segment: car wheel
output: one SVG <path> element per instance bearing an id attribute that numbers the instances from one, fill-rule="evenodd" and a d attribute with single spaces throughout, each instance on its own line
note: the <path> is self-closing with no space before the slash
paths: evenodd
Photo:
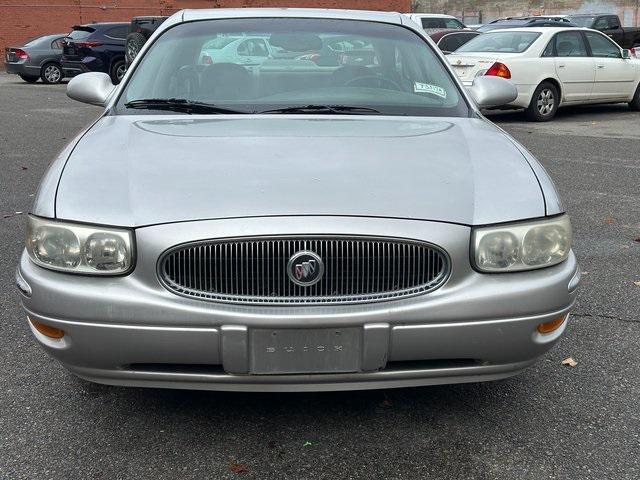
<path id="1" fill-rule="evenodd" d="M 145 37 L 141 33 L 135 32 L 129 34 L 126 40 L 125 55 L 127 64 L 131 64 L 135 58 L 146 41 Z"/>
<path id="2" fill-rule="evenodd" d="M 63 78 L 62 68 L 58 65 L 54 63 L 48 63 L 41 68 L 41 72 L 40 77 L 44 83 L 49 84 L 56 84 L 61 82 Z"/>
<path id="3" fill-rule="evenodd" d="M 542 82 L 536 89 L 533 95 L 530 103 L 525 112 L 528 120 L 532 121 L 543 122 L 551 120 L 556 114 L 560 101 L 558 89 L 555 85 L 549 82 Z"/>
<path id="4" fill-rule="evenodd" d="M 126 72 L 126 65 L 124 60 L 118 60 L 112 64 L 110 75 L 113 83 L 116 84 L 120 83 Z"/>
<path id="5" fill-rule="evenodd" d="M 22 80 L 28 83 L 35 83 L 40 78 L 36 76 L 19 75 Z"/>
<path id="6" fill-rule="evenodd" d="M 629 102 L 629 106 L 632 110 L 636 111 L 640 111 L 640 85 L 638 85 L 637 89 L 631 102 Z"/>

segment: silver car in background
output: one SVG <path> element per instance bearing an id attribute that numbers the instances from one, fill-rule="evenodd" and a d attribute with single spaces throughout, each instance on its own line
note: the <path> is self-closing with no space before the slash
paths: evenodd
<path id="1" fill-rule="evenodd" d="M 5 48 L 5 68 L 7 73 L 19 75 L 25 82 L 34 83 L 40 79 L 46 84 L 56 84 L 61 82 L 64 76 L 61 64 L 63 41 L 67 34 L 52 34 L 33 38 L 20 45 Z"/>
<path id="2" fill-rule="evenodd" d="M 91 381 L 115 385 L 223 390 L 296 391 L 383 388 L 503 379 L 522 371 L 556 343 L 565 329 L 579 281 L 569 219 L 546 172 L 530 153 L 481 115 L 478 109 L 513 101 L 516 90 L 506 79 L 480 76 L 466 92 L 432 41 L 407 17 L 393 13 L 316 10 L 182 10 L 166 20 L 145 45 L 117 88 L 104 73 L 86 73 L 71 80 L 68 96 L 105 107 L 104 114 L 69 144 L 51 165 L 42 182 L 29 221 L 26 247 L 15 275 L 28 321 L 36 340 L 74 374 Z M 219 37 L 268 37 L 270 45 L 289 56 L 289 60 L 268 59 L 252 70 L 233 62 L 201 64 L 202 46 Z M 364 64 L 323 66 L 295 58 L 298 52 L 320 52 L 338 35 L 357 47 Z"/>

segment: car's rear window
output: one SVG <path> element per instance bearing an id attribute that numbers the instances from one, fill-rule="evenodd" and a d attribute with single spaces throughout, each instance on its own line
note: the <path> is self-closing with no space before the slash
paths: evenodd
<path id="1" fill-rule="evenodd" d="M 541 34 L 537 32 L 514 32 L 501 31 L 497 32 L 491 32 L 478 36 L 459 48 L 455 53 L 472 52 L 510 53 L 521 53 L 527 50 Z"/>
<path id="2" fill-rule="evenodd" d="M 413 31 L 402 26 L 375 22 L 329 19 L 263 18 L 259 19 L 218 19 L 179 24 L 164 32 L 150 48 L 135 70 L 120 99 L 117 112 L 132 113 L 123 107 L 125 103 L 146 98 L 163 99 L 177 98 L 214 104 L 254 113 L 271 109 L 312 105 L 343 105 L 372 108 L 382 114 L 397 115 L 468 116 L 468 107 L 450 73 L 428 43 Z"/>
<path id="3" fill-rule="evenodd" d="M 82 40 L 87 38 L 96 30 L 82 29 L 74 29 L 69 33 L 68 38 L 70 38 L 74 40 Z"/>

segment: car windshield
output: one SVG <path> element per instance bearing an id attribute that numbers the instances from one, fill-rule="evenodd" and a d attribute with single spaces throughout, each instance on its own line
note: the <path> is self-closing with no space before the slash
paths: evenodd
<path id="1" fill-rule="evenodd" d="M 439 116 L 468 116 L 468 108 L 449 72 L 427 42 L 410 29 L 397 25 L 364 21 L 325 19 L 264 18 L 260 19 L 216 19 L 179 24 L 167 30 L 157 39 L 136 68 L 118 101 L 116 113 L 138 113 L 145 111 L 145 99 L 150 100 L 146 114 L 159 110 L 182 110 L 198 102 L 198 113 L 223 113 L 222 108 L 242 113 L 305 113 L 308 109 L 296 108 L 310 106 L 319 113 Z M 220 108 L 206 112 L 203 104 Z"/>
<path id="2" fill-rule="evenodd" d="M 455 53 L 472 52 L 518 53 L 521 53 L 527 50 L 540 35 L 540 33 L 534 32 L 509 32 L 503 31 L 501 32 L 491 32 L 478 36 L 459 48 Z"/>
<path id="3" fill-rule="evenodd" d="M 568 20 L 577 26 L 582 27 L 586 27 L 590 28 L 593 24 L 595 20 L 595 16 L 571 16 L 567 18 L 569 19 Z"/>

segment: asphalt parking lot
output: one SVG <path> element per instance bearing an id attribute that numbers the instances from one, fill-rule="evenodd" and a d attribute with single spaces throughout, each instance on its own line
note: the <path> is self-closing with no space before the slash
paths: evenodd
<path id="1" fill-rule="evenodd" d="M 41 176 L 56 152 L 82 127 L 100 113 L 100 109 L 73 102 L 65 96 L 64 86 L 31 85 L 0 73 L 0 293 L 0 331 L 2 335 L 0 390 L 0 479 L 266 478 L 281 479 L 334 478 L 553 479 L 640 479 L 640 283 L 640 236 L 640 113 L 631 113 L 624 105 L 562 109 L 555 121 L 545 124 L 526 123 L 521 113 L 491 114 L 492 118 L 537 155 L 555 180 L 574 223 L 574 247 L 583 271 L 583 283 L 570 325 L 561 343 L 522 375 L 500 382 L 379 391 L 301 394 L 248 394 L 117 388 L 91 384 L 75 378 L 41 351 L 29 331 L 14 288 L 14 269 L 23 244 L 25 219 Z M 560 364 L 568 356 L 578 361 L 574 368 Z"/>

